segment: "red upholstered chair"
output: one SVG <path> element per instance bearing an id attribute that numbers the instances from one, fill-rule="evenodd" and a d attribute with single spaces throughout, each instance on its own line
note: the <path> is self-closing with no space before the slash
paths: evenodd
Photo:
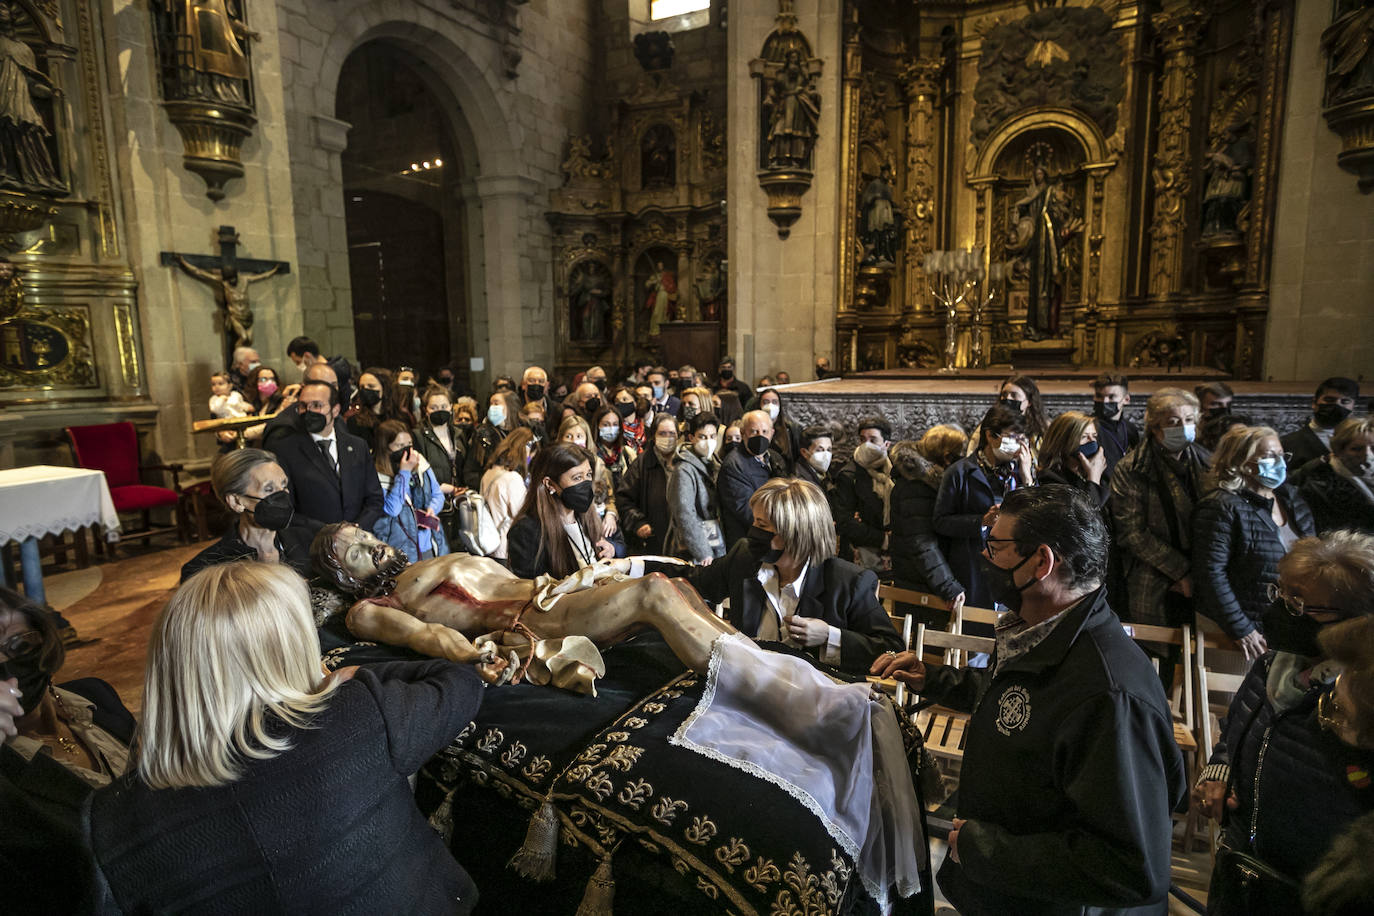
<path id="1" fill-rule="evenodd" d="M 146 538 L 158 534 L 173 532 L 184 543 L 186 526 L 179 481 L 182 464 L 140 466 L 139 446 L 134 423 L 127 422 L 69 427 L 65 430 L 70 439 L 77 467 L 103 471 L 117 512 L 141 512 L 144 530 L 121 534 L 122 539 Z M 143 470 L 169 471 L 172 476 L 172 488 L 142 484 L 140 475 Z M 149 510 L 160 507 L 173 507 L 175 526 L 150 527 Z"/>

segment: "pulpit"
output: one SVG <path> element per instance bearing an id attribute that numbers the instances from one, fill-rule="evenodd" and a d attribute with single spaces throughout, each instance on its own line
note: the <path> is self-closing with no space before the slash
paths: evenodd
<path id="1" fill-rule="evenodd" d="M 661 352 L 663 364 L 670 369 L 688 364 L 700 370 L 708 371 L 714 368 L 721 355 L 720 342 L 720 323 L 716 321 L 702 321 L 692 322 L 664 322 L 660 327 Z"/>

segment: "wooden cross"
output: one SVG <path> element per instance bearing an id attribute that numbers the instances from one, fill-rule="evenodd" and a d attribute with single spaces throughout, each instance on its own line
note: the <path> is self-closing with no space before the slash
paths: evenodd
<path id="1" fill-rule="evenodd" d="M 162 252 L 159 260 L 163 266 L 178 267 L 196 279 L 208 284 L 214 289 L 216 301 L 221 310 L 226 342 L 226 366 L 231 365 L 233 349 L 252 344 L 253 315 L 248 298 L 249 284 L 277 275 L 290 273 L 289 262 L 238 258 L 237 253 L 238 236 L 233 226 L 220 226 L 217 237 L 220 252 L 218 256 Z"/>

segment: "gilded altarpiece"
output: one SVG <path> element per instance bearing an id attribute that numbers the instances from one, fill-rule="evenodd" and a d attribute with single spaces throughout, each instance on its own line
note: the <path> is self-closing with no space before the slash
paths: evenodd
<path id="1" fill-rule="evenodd" d="M 723 331 L 727 314 L 724 222 L 725 170 L 724 100 L 707 93 L 680 88 L 664 73 L 644 73 L 635 90 L 615 105 L 604 132 L 569 139 L 563 167 L 566 185 L 553 193 L 548 218 L 554 231 L 554 288 L 558 372 L 577 372 L 595 364 L 620 365 L 644 355 L 661 358 L 660 326 L 671 321 L 718 321 Z"/>
<path id="2" fill-rule="evenodd" d="M 888 368 L 933 369 L 943 364 L 946 321 L 933 300 L 925 267 L 932 252 L 977 248 L 985 269 L 1001 268 L 1006 276 L 975 326 L 968 303 L 959 304 L 958 365 L 968 366 L 975 335 L 994 365 L 1133 366 L 1186 365 L 1211 368 L 1239 378 L 1257 378 L 1262 364 L 1277 166 L 1292 28 L 1291 0 L 1146 4 L 1125 2 L 896 3 L 891 0 L 850 0 L 845 9 L 841 183 L 849 208 L 838 220 L 842 238 L 836 329 L 839 365 L 848 372 Z M 889 200 L 898 243 L 889 254 L 883 233 Z"/>
<path id="3" fill-rule="evenodd" d="M 5 162 L 0 179 L 0 247 L 7 262 L 0 265 L 5 305 L 0 311 L 0 405 L 133 398 L 145 391 L 134 277 L 124 251 L 107 112 L 102 30 L 96 5 L 74 0 L 0 1 L 0 62 L 7 91 L 0 103 Z"/>

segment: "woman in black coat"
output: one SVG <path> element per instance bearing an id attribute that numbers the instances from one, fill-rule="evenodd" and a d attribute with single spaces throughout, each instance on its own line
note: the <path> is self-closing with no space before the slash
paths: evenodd
<path id="1" fill-rule="evenodd" d="M 1102 482 L 1107 470 L 1106 452 L 1099 446 L 1096 424 L 1093 417 L 1077 411 L 1067 411 L 1052 421 L 1043 438 L 1039 453 L 1039 468 L 1037 472 L 1037 484 L 1059 483 L 1068 485 L 1085 493 L 1098 508 L 1103 510 L 1104 519 L 1110 519 L 1105 509 L 1110 495 L 1110 488 Z"/>
<path id="2" fill-rule="evenodd" d="M 524 504 L 507 534 L 507 554 L 511 570 L 518 578 L 533 579 L 546 573 L 560 579 L 585 566 L 623 554 L 622 545 L 604 534 L 603 522 L 595 506 L 593 467 L 595 455 L 587 449 L 576 444 L 559 442 L 540 449 L 530 466 L 530 480 Z"/>
<path id="3" fill-rule="evenodd" d="M 118 910 L 128 913 L 206 910 L 252 913 L 350 910 L 368 912 L 467 913 L 475 903 L 477 890 L 415 805 L 407 779 L 471 720 L 481 698 L 481 682 L 474 668 L 440 660 L 393 663 L 343 670 L 322 679 L 308 591 L 302 579 L 281 565 L 238 563 L 211 567 L 181 585 L 161 614 L 151 634 L 144 710 L 135 762 L 124 775 L 92 798 L 89 815 L 91 846 Z"/>
<path id="4" fill-rule="evenodd" d="M 939 543 L 932 521 L 935 504 L 947 465 L 960 459 L 967 437 L 962 431 L 951 427 L 936 427 L 925 434 L 920 442 L 904 441 L 895 443 L 890 450 L 894 486 L 891 493 L 891 534 L 889 547 L 895 584 L 901 587 L 934 594 L 956 608 L 965 601 L 964 589 L 953 573 Z M 922 622 L 942 627 L 948 622 L 948 614 L 914 606 L 906 609 L 922 615 Z"/>
<path id="5" fill-rule="evenodd" d="M 1331 453 L 1308 463 L 1292 473 L 1291 482 L 1310 506 L 1318 533 L 1344 529 L 1374 534 L 1374 417 L 1347 418 L 1338 425 L 1331 439 Z"/>
<path id="6" fill-rule="evenodd" d="M 498 391 L 489 396 L 486 416 L 473 433 L 465 455 L 463 467 L 463 483 L 469 490 L 480 491 L 482 477 L 486 470 L 489 458 L 507 434 L 513 430 L 519 421 L 519 406 L 514 394 L 508 391 Z"/>
<path id="7" fill-rule="evenodd" d="M 990 608 L 993 600 L 981 573 L 980 559 L 984 546 L 985 527 L 991 524 L 990 510 L 999 505 L 1006 494 L 1019 487 L 1033 485 L 1035 481 L 1024 415 L 1000 404 L 987 411 L 979 427 L 979 441 L 975 452 L 950 466 L 944 474 L 932 516 L 933 529 L 941 536 L 951 569 L 964 590 L 967 602 L 973 607 Z"/>
<path id="8" fill-rule="evenodd" d="M 629 465 L 616 491 L 616 504 L 621 516 L 621 528 L 626 534 L 626 540 L 636 554 L 663 555 L 665 537 L 671 521 L 667 485 L 668 472 L 673 462 L 678 440 L 676 419 L 670 414 L 662 413 L 654 416 L 647 434 L 646 448 Z"/>
<path id="9" fill-rule="evenodd" d="M 1226 634 L 1240 644 L 1248 659 L 1256 659 L 1266 651 L 1262 616 L 1271 604 L 1267 589 L 1278 577 L 1278 562 L 1298 539 L 1315 534 L 1312 515 L 1305 501 L 1286 482 L 1285 456 L 1277 433 L 1268 427 L 1236 427 L 1223 436 L 1213 457 L 1212 480 L 1215 488 L 1201 500 L 1193 514 L 1193 582 L 1198 611 L 1218 623 Z"/>

